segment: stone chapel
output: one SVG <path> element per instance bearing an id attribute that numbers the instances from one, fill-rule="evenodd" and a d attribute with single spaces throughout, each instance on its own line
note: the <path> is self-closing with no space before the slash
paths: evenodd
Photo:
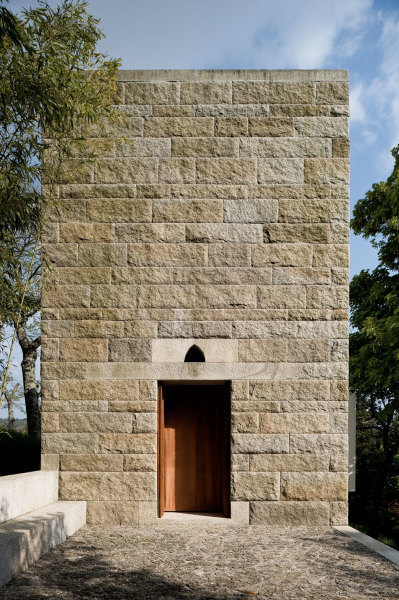
<path id="1" fill-rule="evenodd" d="M 44 257 L 53 265 L 43 292 L 42 411 L 42 469 L 59 470 L 60 500 L 87 500 L 87 523 L 136 525 L 169 518 L 176 513 L 204 513 L 236 523 L 283 525 L 343 525 L 347 523 L 348 464 L 348 286 L 349 200 L 348 73 L 340 70 L 240 71 L 119 71 L 120 121 L 99 123 L 89 130 L 99 158 L 87 163 L 76 180 L 58 183 L 59 207 L 52 212 L 43 246 Z"/>

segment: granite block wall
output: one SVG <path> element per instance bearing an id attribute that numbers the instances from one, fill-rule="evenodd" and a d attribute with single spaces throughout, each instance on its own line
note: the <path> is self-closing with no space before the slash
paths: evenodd
<path id="1" fill-rule="evenodd" d="M 329 525 L 347 523 L 347 419 L 349 191 L 348 82 L 346 71 L 123 71 L 119 72 L 120 120 L 91 126 L 86 144 L 98 154 L 71 180 L 67 172 L 57 187 L 59 204 L 50 216 L 42 251 L 52 266 L 43 288 L 42 417 L 43 469 L 59 469 L 61 500 L 88 500 L 88 522 L 134 524 L 157 518 L 157 387 L 159 381 L 231 381 L 231 487 L 232 515 L 247 514 L 251 523 Z M 204 351 L 206 363 L 184 363 L 184 355 L 194 342 Z"/>

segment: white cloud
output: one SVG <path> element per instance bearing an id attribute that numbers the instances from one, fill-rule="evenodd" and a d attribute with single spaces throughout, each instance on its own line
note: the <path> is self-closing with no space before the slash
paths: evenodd
<path id="1" fill-rule="evenodd" d="M 350 113 L 352 122 L 358 121 L 363 123 L 366 119 L 366 109 L 363 103 L 364 93 L 364 85 L 361 81 L 351 87 L 350 92 Z"/>

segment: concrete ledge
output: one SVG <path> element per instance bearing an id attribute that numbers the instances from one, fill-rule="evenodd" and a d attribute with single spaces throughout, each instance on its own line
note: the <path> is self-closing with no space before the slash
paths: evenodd
<path id="1" fill-rule="evenodd" d="M 0 585 L 4 585 L 12 578 L 35 562 L 40 556 L 68 538 L 86 523 L 86 502 L 55 502 L 39 509 L 18 517 L 0 525 Z"/>
<path id="2" fill-rule="evenodd" d="M 392 548 L 349 526 L 335 526 L 334 529 L 350 537 L 369 549 L 382 556 L 399 567 L 399 551 Z"/>
<path id="3" fill-rule="evenodd" d="M 58 471 L 33 471 L 19 474 L 0 477 L 0 523 L 25 514 L 52 503 L 57 502 L 58 498 Z"/>
<path id="4" fill-rule="evenodd" d="M 117 74 L 117 80 L 121 82 L 138 81 L 210 81 L 248 81 L 253 80 L 257 81 L 276 82 L 327 81 L 348 81 L 348 70 L 265 70 L 261 69 L 257 70 L 239 70 L 119 70 Z"/>

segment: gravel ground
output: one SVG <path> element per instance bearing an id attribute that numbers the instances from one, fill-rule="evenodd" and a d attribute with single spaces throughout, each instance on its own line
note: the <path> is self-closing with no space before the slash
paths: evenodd
<path id="1" fill-rule="evenodd" d="M 178 524 L 174 523 L 158 527 L 129 528 L 125 527 L 84 527 L 67 541 L 42 557 L 33 567 L 13 580 L 0 591 L 0 597 L 5 600 L 55 598 L 69 599 L 212 600 L 235 600 L 252 597 L 262 599 L 315 599 L 319 600 L 354 599 L 399 599 L 399 571 L 390 563 L 349 538 L 331 529 L 292 528 L 274 529 L 262 526 L 240 527 Z"/>

